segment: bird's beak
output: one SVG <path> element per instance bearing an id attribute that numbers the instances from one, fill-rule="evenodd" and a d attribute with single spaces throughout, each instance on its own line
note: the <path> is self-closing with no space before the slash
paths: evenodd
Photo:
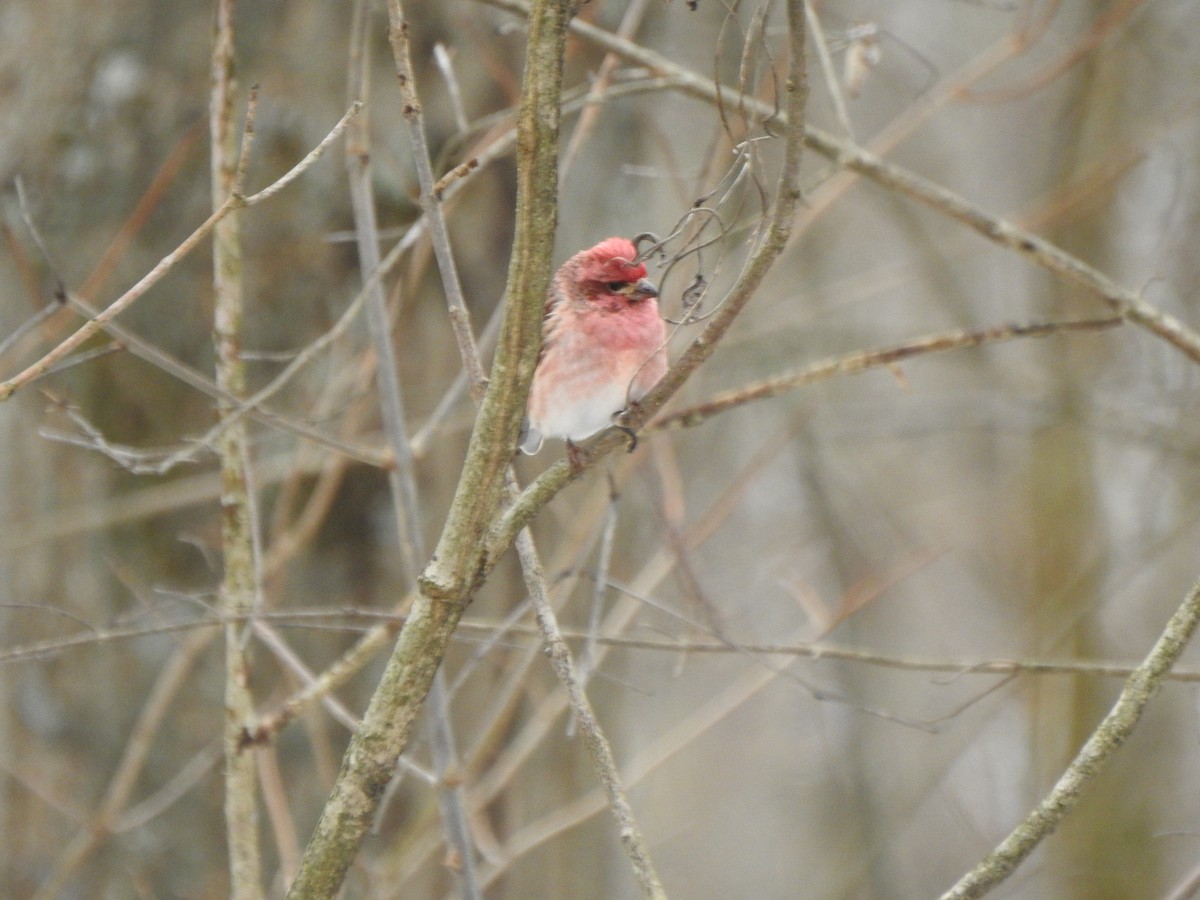
<path id="1" fill-rule="evenodd" d="M 636 282 L 631 283 L 622 288 L 620 292 L 630 298 L 631 302 L 638 302 L 645 299 L 657 297 L 659 293 L 655 284 L 647 278 L 643 278 Z"/>

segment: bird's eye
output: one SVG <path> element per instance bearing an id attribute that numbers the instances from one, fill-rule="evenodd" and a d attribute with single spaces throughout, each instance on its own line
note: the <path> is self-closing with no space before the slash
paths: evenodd
<path id="1" fill-rule="evenodd" d="M 611 292 L 615 293 L 619 292 L 626 287 L 626 282 L 613 281 L 606 284 L 606 288 Z"/>

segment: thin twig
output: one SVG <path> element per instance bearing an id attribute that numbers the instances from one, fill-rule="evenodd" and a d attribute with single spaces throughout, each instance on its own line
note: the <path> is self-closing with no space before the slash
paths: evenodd
<path id="1" fill-rule="evenodd" d="M 330 132 L 303 158 L 290 170 L 270 185 L 254 194 L 244 197 L 244 206 L 253 206 L 276 195 L 300 177 L 319 160 L 332 143 L 336 141 L 354 118 L 362 111 L 364 104 L 362 100 L 353 100 L 346 112 Z"/>
<path id="2" fill-rule="evenodd" d="M 616 634 L 604 628 L 594 635 L 590 630 L 561 629 L 561 636 L 567 640 L 607 647 L 665 653 L 718 655 L 727 654 L 801 657 L 816 660 L 840 660 L 893 669 L 950 674 L 956 677 L 971 675 L 1075 675 L 1110 678 L 1128 678 L 1136 669 L 1133 665 L 1079 660 L 1028 658 L 998 659 L 963 659 L 901 656 L 817 641 L 768 643 L 727 640 L 695 640 L 642 638 Z M 84 630 L 75 634 L 0 649 L 0 666 L 31 661 L 86 647 L 202 629 L 216 629 L 228 624 L 219 617 L 162 624 Z M 333 628 L 340 632 L 354 629 L 346 621 L 385 622 L 395 631 L 404 622 L 402 615 L 375 610 L 340 607 L 336 609 L 255 614 L 252 621 L 274 623 L 280 627 Z M 459 632 L 489 636 L 508 635 L 514 644 L 537 647 L 541 633 L 535 625 L 463 618 L 459 625 Z M 1200 683 L 1200 669 L 1175 668 L 1167 676 L 1170 681 Z M 292 659 L 283 661 L 306 681 L 315 675 L 295 669 Z M 628 597 L 637 593 L 632 590 L 623 590 Z"/>
<path id="3" fill-rule="evenodd" d="M 0 357 L 19 342 L 24 336 L 37 328 L 62 309 L 61 305 L 57 303 L 50 303 L 45 305 L 36 313 L 24 321 L 0 343 Z"/>
<path id="4" fill-rule="evenodd" d="M 316 676 L 292 648 L 282 638 L 276 629 L 259 613 L 248 619 L 258 640 L 274 654 L 286 670 L 290 671 L 301 683 L 311 685 L 316 681 Z M 357 724 L 357 719 L 333 693 L 326 693 L 321 696 L 320 700 L 332 719 L 344 726 L 349 731 L 353 731 Z"/>
<path id="5" fill-rule="evenodd" d="M 665 900 L 666 895 L 649 855 L 645 840 L 635 819 L 618 771 L 613 751 L 601 728 L 576 672 L 571 652 L 559 629 L 556 617 L 545 590 L 545 577 L 529 532 L 526 528 L 517 536 L 516 547 L 525 577 L 526 588 L 529 592 L 552 666 L 568 695 L 573 716 L 600 780 L 610 809 L 617 820 L 620 840 L 632 864 L 634 873 L 644 896 L 653 900 Z"/>
<path id="6" fill-rule="evenodd" d="M 393 639 L 404 623 L 404 619 L 398 618 L 373 626 L 347 651 L 332 664 L 321 671 L 315 678 L 281 704 L 272 712 L 245 723 L 242 734 L 242 742 L 250 744 L 268 741 L 284 727 L 309 708 L 346 683 Z M 399 605 L 411 604 L 411 595 Z"/>
<path id="7" fill-rule="evenodd" d="M 369 122 L 363 116 L 355 124 L 346 141 L 346 158 L 360 267 L 366 278 L 364 286 L 368 324 L 376 359 L 376 382 L 385 436 L 395 458 L 395 466 L 387 473 L 400 540 L 400 554 L 407 582 L 415 579 L 424 551 L 421 545 L 419 509 L 412 472 L 412 454 L 407 435 L 405 409 L 382 282 L 369 276 L 381 269 L 375 198 L 371 182 Z M 365 71 L 370 59 L 365 50 L 365 12 L 361 0 L 355 7 L 355 20 L 358 26 L 351 39 L 350 93 L 363 95 L 367 86 Z"/>
<path id="8" fill-rule="evenodd" d="M 833 107 L 835 116 L 846 137 L 850 139 L 854 138 L 853 129 L 840 80 L 834 67 L 828 44 L 822 24 L 810 0 L 805 1 L 806 24 L 812 37 L 823 80 Z"/>
<path id="9" fill-rule="evenodd" d="M 581 688 L 585 687 L 595 667 L 595 637 L 599 630 L 608 591 L 608 576 L 617 521 L 618 497 L 615 485 L 610 474 L 609 479 L 609 503 L 605 514 L 597 557 L 595 581 L 587 629 L 589 637 L 581 654 L 578 677 Z"/>
<path id="10" fill-rule="evenodd" d="M 469 315 L 449 240 L 439 192 L 436 187 L 423 119 L 422 104 L 417 92 L 408 39 L 408 24 L 400 0 L 388 0 L 389 36 L 394 56 L 403 104 L 403 113 L 413 151 L 413 161 L 420 187 L 420 202 L 445 291 L 452 328 L 461 358 L 468 374 L 472 397 L 478 402 L 482 399 L 487 378 L 480 362 Z"/>
<path id="11" fill-rule="evenodd" d="M 175 804 L 182 796 L 197 785 L 221 760 L 223 753 L 221 742 L 214 740 L 206 745 L 181 767 L 171 779 L 154 793 L 130 808 L 113 827 L 113 832 L 119 834 L 141 828 Z"/>
<path id="12" fill-rule="evenodd" d="M 853 375 L 875 368 L 892 366 L 901 361 L 943 352 L 1026 338 L 1035 338 L 1075 331 L 1095 332 L 1121 325 L 1125 318 L 1111 317 L 1038 323 L 999 325 L 981 329 L 961 329 L 931 334 L 889 347 L 856 352 L 820 361 L 799 369 L 718 394 L 705 402 L 660 418 L 649 425 L 647 430 L 669 430 L 696 426 L 718 414 L 751 402 L 769 398 L 834 377 Z"/>
<path id="13" fill-rule="evenodd" d="M 257 761 L 264 803 L 279 856 L 280 875 L 286 884 L 298 867 L 300 852 L 299 841 L 289 802 L 289 794 L 280 770 L 276 746 L 261 746 L 254 750 Z"/>
<path id="14" fill-rule="evenodd" d="M 469 127 L 464 105 L 460 84 L 454 70 L 452 55 L 445 45 L 440 41 L 434 44 L 433 51 L 434 60 L 446 84 L 448 94 L 454 115 L 456 127 L 460 133 L 466 132 Z"/>

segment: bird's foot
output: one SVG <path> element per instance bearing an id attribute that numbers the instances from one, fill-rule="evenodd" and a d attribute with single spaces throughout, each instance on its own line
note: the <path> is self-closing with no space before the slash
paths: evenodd
<path id="1" fill-rule="evenodd" d="M 638 438 L 634 428 L 626 423 L 629 417 L 638 415 L 641 410 L 637 401 L 630 401 L 627 407 L 612 416 L 613 428 L 621 432 L 628 438 L 629 444 L 627 448 L 627 453 L 632 453 L 638 445 Z"/>
<path id="2" fill-rule="evenodd" d="M 614 424 L 614 428 L 622 433 L 628 438 L 629 444 L 626 452 L 631 453 L 635 450 L 638 444 L 638 438 L 636 433 L 632 427 L 619 424 Z"/>

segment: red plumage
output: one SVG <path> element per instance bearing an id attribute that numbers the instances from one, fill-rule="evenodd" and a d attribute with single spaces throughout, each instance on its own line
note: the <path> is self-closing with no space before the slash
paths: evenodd
<path id="1" fill-rule="evenodd" d="M 582 275 L 597 281 L 637 281 L 647 276 L 646 266 L 640 262 L 634 262 L 637 257 L 637 250 L 630 240 L 619 237 L 611 237 L 602 241 L 580 255 L 582 258 L 580 267 Z"/>
<path id="2" fill-rule="evenodd" d="M 531 388 L 520 448 L 528 455 L 539 451 L 543 438 L 554 437 L 572 441 L 582 440 L 612 424 L 612 417 L 646 394 L 667 370 L 665 327 L 658 310 L 656 288 L 646 277 L 646 266 L 636 261 L 637 249 L 625 238 L 611 237 L 568 259 L 554 275 L 547 297 L 542 352 Z"/>

